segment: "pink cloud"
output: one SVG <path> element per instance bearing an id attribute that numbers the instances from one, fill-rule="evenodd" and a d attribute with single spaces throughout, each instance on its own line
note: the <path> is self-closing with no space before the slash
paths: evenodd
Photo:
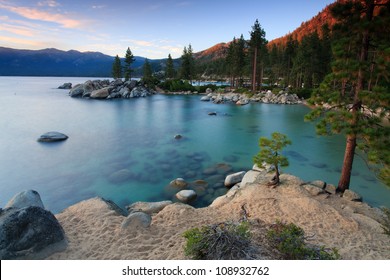
<path id="1" fill-rule="evenodd" d="M 75 28 L 81 26 L 82 22 L 78 20 L 68 17 L 62 14 L 54 13 L 47 12 L 32 8 L 24 7 L 17 7 L 0 4 L 0 9 L 4 9 L 17 14 L 25 18 L 33 20 L 37 20 L 51 22 L 61 25 L 66 28 Z"/>

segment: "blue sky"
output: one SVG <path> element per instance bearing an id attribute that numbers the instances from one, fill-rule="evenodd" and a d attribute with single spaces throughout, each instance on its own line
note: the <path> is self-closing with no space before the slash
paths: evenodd
<path id="1" fill-rule="evenodd" d="M 166 58 L 170 52 L 173 58 L 181 56 L 184 46 L 191 44 L 195 52 L 206 49 L 218 43 L 231 41 L 234 36 L 239 37 L 242 33 L 247 40 L 254 21 L 258 19 L 262 27 L 266 32 L 266 39 L 271 40 L 284 35 L 298 27 L 303 22 L 309 20 L 334 0 L 200 0 L 146 0 L 142 1 L 126 0 L 6 0 L 0 0 L 0 46 L 23 49 L 31 49 L 56 48 L 63 50 L 96 51 L 111 55 L 118 55 L 122 57 L 129 46 L 134 55 L 152 58 Z"/>

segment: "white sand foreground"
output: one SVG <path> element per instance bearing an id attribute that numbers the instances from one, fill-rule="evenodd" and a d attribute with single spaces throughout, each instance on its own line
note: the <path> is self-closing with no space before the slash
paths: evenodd
<path id="1" fill-rule="evenodd" d="M 153 216 L 150 228 L 137 228 L 131 227 L 122 229 L 121 225 L 125 217 L 119 215 L 100 199 L 95 198 L 80 202 L 66 209 L 56 216 L 65 231 L 69 243 L 66 250 L 52 255 L 48 259 L 98 259 L 102 260 L 127 259 L 187 259 L 183 249 L 185 242 L 183 232 L 190 228 L 227 221 L 238 221 L 242 215 L 242 205 L 244 205 L 250 215 L 249 220 L 256 224 L 271 224 L 279 220 L 288 223 L 292 222 L 304 229 L 305 233 L 312 237 L 309 242 L 314 244 L 337 248 L 342 258 L 351 260 L 390 259 L 390 237 L 384 234 L 380 222 L 382 218 L 378 209 L 371 207 L 364 203 L 348 201 L 337 195 L 322 194 L 314 196 L 301 186 L 302 182 L 299 178 L 284 174 L 281 178 L 281 185 L 276 188 L 268 188 L 265 183 L 269 178 L 258 177 L 254 183 L 248 184 L 234 193 L 217 198 L 209 207 L 196 209 L 184 204 L 176 203 L 167 206 L 161 211 Z M 255 237 L 258 226 L 253 228 Z"/>

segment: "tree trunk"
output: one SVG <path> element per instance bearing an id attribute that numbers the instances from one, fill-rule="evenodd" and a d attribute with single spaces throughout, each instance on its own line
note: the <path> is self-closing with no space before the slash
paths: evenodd
<path id="1" fill-rule="evenodd" d="M 350 184 L 350 180 L 355 151 L 356 145 L 356 136 L 354 135 L 348 135 L 347 138 L 343 164 L 340 179 L 338 185 L 338 191 L 343 192 L 347 189 L 348 189 Z"/>
<path id="2" fill-rule="evenodd" d="M 253 65 L 252 80 L 252 91 L 255 92 L 256 90 L 256 77 L 257 61 L 257 48 L 255 48 L 254 53 Z"/>

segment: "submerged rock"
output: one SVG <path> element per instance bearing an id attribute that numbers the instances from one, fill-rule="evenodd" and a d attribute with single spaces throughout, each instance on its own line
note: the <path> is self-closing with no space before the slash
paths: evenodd
<path id="1" fill-rule="evenodd" d="M 179 188 L 184 188 L 189 184 L 182 178 L 178 178 L 174 180 L 173 179 L 170 183 L 170 187 L 171 186 Z"/>
<path id="2" fill-rule="evenodd" d="M 69 138 L 68 137 L 68 136 L 62 133 L 54 131 L 50 132 L 48 132 L 40 136 L 37 140 L 39 142 L 54 142 L 63 141 Z"/>

